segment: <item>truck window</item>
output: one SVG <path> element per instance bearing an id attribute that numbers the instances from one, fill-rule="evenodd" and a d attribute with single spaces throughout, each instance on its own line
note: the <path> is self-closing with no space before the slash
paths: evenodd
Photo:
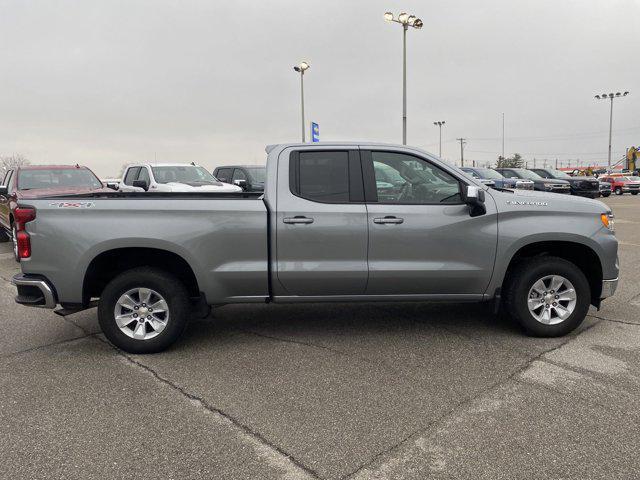
<path id="1" fill-rule="evenodd" d="M 232 179 L 232 183 L 233 182 L 236 180 L 247 180 L 247 177 L 244 171 L 241 169 L 236 168 L 234 171 Z"/>
<path id="2" fill-rule="evenodd" d="M 130 168 L 129 168 L 125 176 L 124 183 L 126 185 L 132 186 L 134 181 L 137 177 L 141 167 L 132 167 Z"/>
<path id="3" fill-rule="evenodd" d="M 137 180 L 147 181 L 147 185 L 150 185 L 150 179 L 148 171 L 149 170 L 145 167 L 141 167 L 140 171 L 137 177 Z"/>
<path id="4" fill-rule="evenodd" d="M 10 182 L 13 170 L 10 170 L 6 173 L 1 185 L 6 186 L 7 186 L 10 191 Z"/>
<path id="5" fill-rule="evenodd" d="M 315 152 L 301 152 L 297 155 L 292 155 L 290 168 L 291 174 L 291 191 L 296 195 L 309 200 L 324 203 L 349 203 L 349 153 L 344 151 Z"/>
<path id="6" fill-rule="evenodd" d="M 428 162 L 412 155 L 392 152 L 372 151 L 371 155 L 376 184 L 375 188 L 378 203 L 391 204 L 421 204 L 460 203 L 461 201 L 459 181 L 453 176 Z M 388 174 L 391 170 L 393 175 Z M 395 180 L 389 181 L 390 177 Z"/>
<path id="7" fill-rule="evenodd" d="M 232 169 L 228 168 L 220 168 L 215 176 L 219 180 L 226 183 L 230 183 L 231 177 Z"/>

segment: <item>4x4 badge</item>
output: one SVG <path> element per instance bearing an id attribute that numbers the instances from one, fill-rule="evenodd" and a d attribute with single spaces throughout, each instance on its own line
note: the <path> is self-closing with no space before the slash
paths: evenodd
<path id="1" fill-rule="evenodd" d="M 548 206 L 548 202 L 530 201 L 520 201 L 514 200 L 516 201 L 507 201 L 506 203 L 510 205 L 531 206 Z"/>

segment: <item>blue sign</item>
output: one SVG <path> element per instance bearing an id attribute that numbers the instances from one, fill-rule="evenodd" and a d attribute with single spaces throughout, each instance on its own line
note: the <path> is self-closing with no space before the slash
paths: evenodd
<path id="1" fill-rule="evenodd" d="M 319 128 L 319 124 L 315 123 L 316 122 L 311 122 L 311 136 L 312 142 L 319 142 L 320 140 Z"/>

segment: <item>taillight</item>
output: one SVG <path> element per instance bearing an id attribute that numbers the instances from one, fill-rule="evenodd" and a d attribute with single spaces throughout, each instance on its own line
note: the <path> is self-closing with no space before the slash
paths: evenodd
<path id="1" fill-rule="evenodd" d="M 31 257 L 31 250 L 30 237 L 29 233 L 25 231 L 25 224 L 36 219 L 36 213 L 35 209 L 26 207 L 17 207 L 13 212 L 16 231 L 17 254 L 20 259 L 25 259 Z"/>
<path id="2" fill-rule="evenodd" d="M 18 257 L 21 259 L 25 259 L 31 257 L 31 249 L 30 238 L 29 234 L 25 231 L 20 231 L 16 233 L 17 243 Z"/>
<path id="3" fill-rule="evenodd" d="M 25 229 L 25 224 L 32 221 L 36 218 L 36 212 L 34 208 L 17 207 L 14 211 L 14 219 L 17 232 Z"/>

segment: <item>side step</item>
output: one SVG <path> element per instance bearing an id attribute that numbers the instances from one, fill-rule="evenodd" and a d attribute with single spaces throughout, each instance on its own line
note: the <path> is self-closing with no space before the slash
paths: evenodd
<path id="1" fill-rule="evenodd" d="M 99 301 L 95 300 L 86 305 L 72 305 L 62 306 L 54 311 L 54 313 L 63 317 L 69 315 L 85 310 L 92 308 L 97 307 Z"/>

